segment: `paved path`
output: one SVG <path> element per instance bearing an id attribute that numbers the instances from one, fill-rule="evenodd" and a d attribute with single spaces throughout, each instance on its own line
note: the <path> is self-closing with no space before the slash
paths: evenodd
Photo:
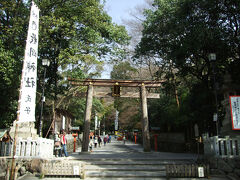
<path id="1" fill-rule="evenodd" d="M 120 160 L 116 162 L 122 164 L 120 163 L 126 164 L 129 160 L 130 159 L 134 159 L 138 161 L 144 160 L 145 159 L 149 159 L 152 161 L 159 161 L 159 159 L 163 161 L 163 162 L 165 161 L 163 160 L 176 162 L 177 161 L 184 161 L 186 160 L 194 162 L 198 159 L 198 155 L 194 154 L 180 153 L 155 152 L 154 151 L 150 152 L 143 152 L 143 148 L 141 145 L 128 141 L 127 140 L 125 144 L 124 145 L 122 141 L 118 141 L 113 138 L 111 143 L 107 143 L 106 146 L 102 145 L 101 147 L 93 148 L 93 152 L 82 153 L 80 148 L 79 147 L 75 153 L 71 153 L 70 152 L 69 157 L 54 158 L 57 160 L 63 160 L 64 162 L 69 161 L 85 161 L 83 162 L 95 161 L 104 162 L 104 160 L 108 161 L 109 160 L 119 159 Z M 23 177 L 18 179 L 27 180 L 34 180 L 39 178 L 32 176 L 34 175 L 27 175 Z M 67 180 L 78 179 L 80 178 L 45 178 L 42 180 L 53 180 L 62 179 Z M 226 178 L 214 177 L 213 177 L 209 179 L 219 180 L 223 180 Z M 183 180 L 185 178 L 170 178 L 173 179 Z M 129 178 L 112 178 L 115 179 L 122 179 L 126 180 Z M 165 178 L 156 178 L 159 179 L 167 179 Z M 141 178 L 137 178 L 138 180 L 142 180 Z M 201 178 L 201 180 L 205 179 L 206 178 Z M 147 161 L 143 162 L 147 164 Z M 198 179 L 196 178 L 191 178 L 194 179 Z M 93 178 L 90 179 L 93 180 Z M 131 179 L 132 180 L 135 178 Z"/>
<path id="2" fill-rule="evenodd" d="M 154 151 L 150 152 L 143 152 L 143 148 L 142 145 L 136 144 L 133 143 L 135 142 L 127 141 L 124 145 L 122 141 L 118 141 L 113 138 L 111 143 L 107 143 L 106 146 L 102 145 L 101 147 L 93 148 L 93 152 L 89 153 L 81 153 L 81 148 L 77 149 L 77 152 L 71 154 L 68 158 L 69 159 L 87 159 L 91 158 L 91 159 L 95 158 L 100 159 L 104 158 L 111 159 L 119 158 L 126 159 L 130 158 L 133 159 L 141 159 L 148 158 L 168 160 L 182 160 L 180 159 L 191 160 L 196 161 L 198 157 L 196 154 L 178 153 L 157 152 Z"/>

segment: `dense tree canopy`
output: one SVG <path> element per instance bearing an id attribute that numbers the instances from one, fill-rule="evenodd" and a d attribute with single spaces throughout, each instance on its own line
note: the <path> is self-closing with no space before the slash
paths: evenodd
<path id="1" fill-rule="evenodd" d="M 125 80 L 132 79 L 133 76 L 135 72 L 136 74 L 136 69 L 134 67 L 133 68 L 129 62 L 125 61 L 126 62 L 122 62 L 117 65 L 113 66 L 113 70 L 111 72 L 111 79 L 118 79 Z"/>
<path id="2" fill-rule="evenodd" d="M 219 71 L 229 70 L 229 67 L 232 61 L 239 61 L 239 14 L 239 1 L 226 1 L 222 0 L 210 1 L 205 0 L 205 1 L 188 0 L 184 1 L 180 0 L 155 0 L 153 5 L 155 9 L 146 11 L 146 15 L 147 19 L 144 23 L 143 37 L 137 49 L 138 54 L 156 56 L 161 59 L 171 59 L 183 75 L 191 74 L 201 80 L 207 81 L 208 79 L 210 68 L 210 63 L 208 59 L 208 54 L 212 52 L 217 53 L 217 66 Z"/>
<path id="3" fill-rule="evenodd" d="M 26 8 L 25 4 L 20 1 L 7 1 L 1 0 L 0 3 L 0 93 L 0 103 L 1 101 L 0 110 L 1 115 L 0 120 L 0 127 L 9 126 L 16 117 L 18 94 L 19 92 L 16 90 L 20 87 L 20 82 L 22 63 L 26 38 L 27 21 L 29 12 Z"/>
<path id="4" fill-rule="evenodd" d="M 81 89 L 73 88 L 67 85 L 64 80 L 64 76 L 72 76 L 76 78 L 96 77 L 100 75 L 104 62 L 112 57 L 116 59 L 121 59 L 124 54 L 123 46 L 128 43 L 129 38 L 124 27 L 112 23 L 111 19 L 103 9 L 104 5 L 98 0 L 69 0 L 65 1 L 53 0 L 36 0 L 35 2 L 40 9 L 39 51 L 38 75 L 38 86 L 37 101 L 38 102 L 41 94 L 43 82 L 43 68 L 41 65 L 41 60 L 46 59 L 50 60 L 50 65 L 47 69 L 46 82 L 46 90 L 45 94 L 47 98 L 46 104 L 46 108 L 52 106 L 52 101 L 55 101 L 55 105 L 59 107 L 67 108 L 66 104 L 69 104 L 71 95 L 68 93 L 74 90 L 81 91 Z M 22 66 L 29 17 L 30 11 L 31 1 L 4 1 L 0 0 L 0 7 L 0 82 L 1 80 L 0 88 L 1 92 L 0 99 L 1 100 L 0 111 L 1 115 L 0 120 L 0 127 L 8 127 L 16 118 L 18 91 Z M 37 102 L 37 110 L 39 105 Z"/>
<path id="5" fill-rule="evenodd" d="M 198 123 L 202 132 L 208 132 L 213 133 L 215 128 L 212 119 L 215 102 L 213 93 L 214 87 L 221 88 L 223 81 L 223 77 L 226 72 L 230 72 L 236 84 L 240 80 L 236 70 L 240 67 L 239 61 L 240 33 L 240 2 L 236 0 L 230 1 L 219 0 L 209 1 L 205 0 L 201 1 L 193 0 L 155 0 L 152 8 L 145 11 L 145 15 L 146 19 L 143 24 L 144 28 L 142 32 L 142 37 L 141 41 L 136 48 L 136 54 L 135 58 L 148 57 L 154 57 L 160 69 L 155 74 L 156 78 L 166 80 L 166 82 L 160 91 L 163 97 L 159 102 L 151 102 L 150 107 L 150 119 L 151 123 L 165 126 L 164 130 L 168 130 L 168 125 L 176 127 L 181 127 L 178 125 Z M 208 60 L 209 53 L 216 53 L 217 59 L 214 65 Z M 214 86 L 212 65 L 215 67 L 216 80 L 219 86 Z M 222 99 L 220 92 L 218 90 L 219 106 Z M 177 107 L 176 99 L 179 103 Z M 186 122 L 180 124 L 178 122 Z"/>
<path id="6" fill-rule="evenodd" d="M 131 130 L 135 128 L 140 128 L 140 115 L 141 117 L 140 103 L 139 99 L 135 98 L 121 98 L 115 97 L 114 100 L 114 105 L 115 109 L 119 111 L 119 128 L 122 130 Z M 129 61 L 125 61 L 113 66 L 113 70 L 111 72 L 111 79 L 123 80 L 127 80 L 136 79 L 137 71 L 137 69 L 131 65 Z M 131 92 L 139 92 L 139 89 L 135 87 L 121 87 L 120 90 L 122 93 Z"/>

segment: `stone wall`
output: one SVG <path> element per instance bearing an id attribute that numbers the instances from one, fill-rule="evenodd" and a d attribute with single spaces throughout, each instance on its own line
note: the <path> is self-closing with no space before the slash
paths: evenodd
<path id="1" fill-rule="evenodd" d="M 183 133 L 159 133 L 157 136 L 157 143 L 158 151 L 167 152 L 184 152 L 186 151 L 185 138 Z M 151 135 L 150 140 L 151 145 L 151 149 L 154 150 L 155 148 L 155 136 L 153 135 Z M 138 144 L 142 144 L 142 137 L 140 133 L 138 134 L 137 135 L 137 142 Z M 135 141 L 133 135 L 128 135 L 128 139 L 132 141 Z"/>
<path id="2" fill-rule="evenodd" d="M 180 133 L 159 133 L 157 136 L 157 145 L 158 151 L 171 152 L 185 152 L 185 141 L 184 134 Z M 155 146 L 155 137 L 153 134 L 151 137 L 151 146 L 153 150 Z"/>
<path id="3" fill-rule="evenodd" d="M 48 160 L 38 159 L 24 159 L 18 158 L 20 159 L 15 159 L 16 166 L 14 167 L 17 167 L 17 177 L 19 177 L 24 175 L 27 173 L 38 173 L 40 174 L 42 170 L 42 163 L 47 161 Z M 10 176 L 9 175 L 11 172 L 11 167 L 12 163 L 11 159 L 7 158 L 0 158 L 0 180 L 5 180 L 6 176 Z M 9 171 L 8 170 L 8 175 L 7 172 L 7 167 Z"/>
<path id="4" fill-rule="evenodd" d="M 240 159 L 238 158 L 209 158 L 208 156 L 207 161 L 209 162 L 211 171 L 210 173 L 213 175 L 222 175 L 228 178 L 228 179 L 235 180 L 239 180 L 240 178 Z"/>
<path id="5" fill-rule="evenodd" d="M 6 173 L 8 161 L 6 158 L 2 158 L 1 156 L 0 161 L 0 180 L 5 180 Z"/>

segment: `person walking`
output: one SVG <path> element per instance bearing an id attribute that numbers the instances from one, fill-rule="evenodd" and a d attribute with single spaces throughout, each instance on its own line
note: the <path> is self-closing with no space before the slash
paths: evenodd
<path id="1" fill-rule="evenodd" d="M 99 135 L 98 138 L 98 146 L 101 147 L 102 139 Z"/>
<path id="2" fill-rule="evenodd" d="M 123 137 L 123 142 L 125 145 L 126 139 L 125 134 Z"/>
<path id="3" fill-rule="evenodd" d="M 97 148 L 98 141 L 97 137 L 95 137 L 94 142 L 94 147 Z"/>
<path id="4" fill-rule="evenodd" d="M 59 137 L 61 137 L 59 133 L 57 132 L 55 135 L 55 139 L 54 148 L 55 156 L 58 157 L 62 157 L 62 151 L 61 142 L 61 138 Z"/>
<path id="5" fill-rule="evenodd" d="M 67 145 L 66 132 L 63 130 L 62 129 L 61 138 L 62 149 L 66 158 L 67 157 L 68 157 L 67 149 Z"/>
<path id="6" fill-rule="evenodd" d="M 93 146 L 94 142 L 93 144 L 93 140 L 92 136 L 90 136 L 89 145 L 89 149 L 91 153 L 92 151 Z"/>
<path id="7" fill-rule="evenodd" d="M 104 146 L 106 146 L 107 141 L 107 139 L 108 141 L 107 136 L 105 136 L 103 142 L 104 140 Z"/>

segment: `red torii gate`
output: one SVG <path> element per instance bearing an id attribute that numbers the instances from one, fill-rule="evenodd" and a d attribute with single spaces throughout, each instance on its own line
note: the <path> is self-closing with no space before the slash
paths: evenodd
<path id="1" fill-rule="evenodd" d="M 161 86 L 161 84 L 165 81 L 159 81 L 137 80 L 121 80 L 99 79 L 86 79 L 84 80 L 68 78 L 68 79 L 72 85 L 79 86 L 88 86 L 86 101 L 86 105 L 84 121 L 84 128 L 82 148 L 82 152 L 88 152 L 89 139 L 90 127 L 92 104 L 93 96 L 100 97 L 114 96 L 123 97 L 141 98 L 142 103 L 142 127 L 143 143 L 144 151 L 146 152 L 150 152 L 151 150 L 150 143 L 149 126 L 148 119 L 147 102 L 147 98 L 159 98 L 159 94 L 155 93 L 148 93 L 146 89 L 147 88 L 156 88 Z M 116 89 L 122 87 L 135 87 L 140 89 L 140 93 L 121 93 L 119 90 L 119 94 L 113 94 L 105 92 L 95 92 L 94 94 L 94 86 L 111 87 L 116 87 Z"/>

